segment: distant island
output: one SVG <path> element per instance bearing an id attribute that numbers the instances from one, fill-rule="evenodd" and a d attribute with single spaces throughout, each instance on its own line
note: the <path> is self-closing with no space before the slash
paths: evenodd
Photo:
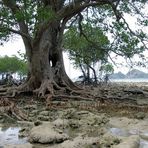
<path id="1" fill-rule="evenodd" d="M 137 79 L 141 78 L 148 79 L 148 73 L 146 73 L 142 71 L 135 69 L 134 69 L 130 71 L 126 74 L 124 74 L 121 72 L 115 73 L 109 76 L 111 77 L 108 78 L 113 79 Z"/>

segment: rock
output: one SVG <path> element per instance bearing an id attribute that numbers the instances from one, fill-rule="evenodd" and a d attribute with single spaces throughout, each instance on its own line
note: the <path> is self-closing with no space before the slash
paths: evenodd
<path id="1" fill-rule="evenodd" d="M 27 126 L 25 127 L 29 126 L 33 126 L 33 122 L 25 121 L 17 121 L 18 124 L 22 126 Z"/>
<path id="2" fill-rule="evenodd" d="M 144 119 L 146 115 L 145 114 L 144 112 L 140 112 L 136 114 L 135 117 L 135 118 L 140 119 Z"/>
<path id="3" fill-rule="evenodd" d="M 143 139 L 148 141 L 148 133 L 140 133 L 140 137 Z"/>
<path id="4" fill-rule="evenodd" d="M 33 144 L 28 143 L 27 144 L 23 144 L 11 145 L 6 145 L 2 148 L 31 148 L 35 147 L 31 145 Z"/>
<path id="5" fill-rule="evenodd" d="M 77 120 L 72 119 L 70 120 L 69 121 L 69 127 L 74 128 L 79 128 L 80 126 L 80 122 Z M 83 125 L 82 124 L 82 126 L 83 126 Z"/>
<path id="6" fill-rule="evenodd" d="M 34 117 L 35 115 L 32 113 L 29 114 L 30 117 Z"/>
<path id="7" fill-rule="evenodd" d="M 48 123 L 49 124 L 45 124 L 34 127 L 32 129 L 30 132 L 29 139 L 30 142 L 35 143 L 40 143 L 44 144 L 51 143 L 59 143 L 64 141 L 68 139 L 68 135 L 63 133 L 60 133 L 62 132 L 55 129 Z"/>
<path id="8" fill-rule="evenodd" d="M 49 121 L 50 117 L 49 119 L 49 116 L 47 116 L 39 115 L 38 118 L 38 120 L 45 121 Z"/>
<path id="9" fill-rule="evenodd" d="M 90 111 L 81 111 L 77 112 L 78 115 L 82 115 L 85 114 L 85 115 L 90 113 L 88 112 Z"/>
<path id="10" fill-rule="evenodd" d="M 117 136 L 112 135 L 112 134 L 108 132 L 104 134 L 100 142 L 102 147 L 111 147 L 113 145 L 119 144 L 121 140 L 118 138 L 117 137 Z"/>
<path id="11" fill-rule="evenodd" d="M 0 119 L 0 123 L 4 123 L 4 119 Z"/>
<path id="12" fill-rule="evenodd" d="M 37 115 L 39 111 L 38 110 L 34 110 L 30 113 L 35 114 Z"/>
<path id="13" fill-rule="evenodd" d="M 22 137 L 27 137 L 29 134 L 30 128 L 28 127 L 24 127 L 23 129 L 22 127 L 20 131 L 19 129 L 19 135 L 17 136 Z"/>
<path id="14" fill-rule="evenodd" d="M 38 126 L 42 124 L 42 122 L 38 120 L 33 123 L 35 124 L 33 125 Z"/>
<path id="15" fill-rule="evenodd" d="M 33 122 L 35 119 L 35 117 L 28 117 L 28 121 L 31 122 Z"/>
<path id="16" fill-rule="evenodd" d="M 49 112 L 47 111 L 43 111 L 39 113 L 39 115 L 46 116 L 50 115 L 49 114 Z"/>
<path id="17" fill-rule="evenodd" d="M 0 120 L 3 119 L 3 116 L 0 115 Z"/>
<path id="18" fill-rule="evenodd" d="M 69 124 L 68 125 L 68 120 L 66 119 L 61 119 L 59 118 L 52 122 L 53 125 L 60 128 L 62 127 L 63 128 L 67 127 Z"/>
<path id="19" fill-rule="evenodd" d="M 28 110 L 29 109 L 36 109 L 38 107 L 35 105 L 28 105 L 24 106 L 24 109 Z"/>
<path id="20" fill-rule="evenodd" d="M 70 119 L 77 118 L 75 114 L 76 113 L 76 109 L 72 108 L 68 109 L 62 112 L 60 116 L 62 117 L 60 118 Z"/>
<path id="21" fill-rule="evenodd" d="M 102 115 L 103 116 L 96 115 L 92 113 L 88 113 L 90 114 L 84 116 L 83 114 L 83 118 L 82 116 L 80 121 L 81 125 L 87 125 L 85 124 L 90 125 L 102 125 L 103 123 L 103 125 L 107 123 L 109 120 L 106 116 Z"/>
<path id="22" fill-rule="evenodd" d="M 72 140 L 67 140 L 62 143 L 62 145 L 61 143 L 59 147 L 56 148 L 82 148 L 93 147 L 95 145 L 97 147 L 99 147 L 99 138 L 93 137 L 85 137 L 79 136 L 75 138 L 71 141 Z"/>
<path id="23" fill-rule="evenodd" d="M 118 145 L 117 145 L 112 148 L 139 148 L 140 140 L 139 136 L 135 135 L 131 135 L 133 136 L 128 137 L 123 140 L 123 142 L 122 142 Z"/>

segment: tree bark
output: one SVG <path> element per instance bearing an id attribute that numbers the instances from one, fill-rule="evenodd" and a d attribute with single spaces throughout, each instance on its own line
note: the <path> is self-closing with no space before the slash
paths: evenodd
<path id="1" fill-rule="evenodd" d="M 97 84 L 97 77 L 95 69 L 91 66 L 89 64 L 89 68 L 93 71 L 94 79 L 95 84 Z"/>
<path id="2" fill-rule="evenodd" d="M 42 34 L 39 38 L 38 42 L 34 42 L 32 45 L 32 48 L 30 48 L 30 51 L 28 50 L 25 51 L 29 51 L 27 55 L 28 59 L 29 71 L 29 76 L 25 84 L 23 84 L 20 88 L 20 90 L 24 89 L 26 91 L 33 91 L 37 93 L 40 96 L 44 97 L 47 92 L 51 94 L 52 96 L 54 93 L 54 89 L 60 89 L 67 88 L 71 90 L 77 88 L 67 75 L 65 71 L 62 50 L 62 30 L 60 30 L 60 23 L 58 22 L 53 22 L 55 23 L 51 23 L 50 27 L 47 28 Z M 28 45 L 26 45 L 26 42 L 23 43 L 27 46 L 24 47 L 28 47 Z"/>

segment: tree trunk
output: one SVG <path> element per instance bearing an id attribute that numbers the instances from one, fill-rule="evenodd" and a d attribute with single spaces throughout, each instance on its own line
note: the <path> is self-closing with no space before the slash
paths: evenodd
<path id="1" fill-rule="evenodd" d="M 97 84 L 97 77 L 95 69 L 91 66 L 89 64 L 90 69 L 93 71 L 94 79 L 94 83 Z"/>
<path id="2" fill-rule="evenodd" d="M 54 93 L 54 88 L 58 89 L 62 88 L 63 90 L 63 87 L 71 89 L 75 89 L 77 88 L 71 80 L 70 80 L 65 71 L 63 58 L 61 44 L 62 37 L 62 33 L 59 26 L 59 23 L 52 23 L 50 27 L 43 32 L 42 31 L 42 35 L 39 40 L 32 45 L 31 52 L 30 51 L 27 55 L 29 60 L 29 76 L 26 82 L 20 89 L 24 89 L 27 91 L 33 91 L 37 93 L 40 96 L 44 97 L 47 92 L 51 94 L 52 96 Z"/>

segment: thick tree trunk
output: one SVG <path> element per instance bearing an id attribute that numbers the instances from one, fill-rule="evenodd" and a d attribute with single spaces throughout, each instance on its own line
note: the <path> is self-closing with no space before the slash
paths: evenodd
<path id="1" fill-rule="evenodd" d="M 52 96 L 54 93 L 54 88 L 59 89 L 64 87 L 70 89 L 70 90 L 75 89 L 77 88 L 71 80 L 70 80 L 65 71 L 63 58 L 61 44 L 61 33 L 59 28 L 59 24 L 52 24 L 50 28 L 46 29 L 42 34 L 39 41 L 34 43 L 32 46 L 31 50 L 32 51 L 27 54 L 29 61 L 29 76 L 26 82 L 20 89 L 24 89 L 27 91 L 34 91 L 40 96 L 44 96 L 47 92 L 51 94 Z"/>

